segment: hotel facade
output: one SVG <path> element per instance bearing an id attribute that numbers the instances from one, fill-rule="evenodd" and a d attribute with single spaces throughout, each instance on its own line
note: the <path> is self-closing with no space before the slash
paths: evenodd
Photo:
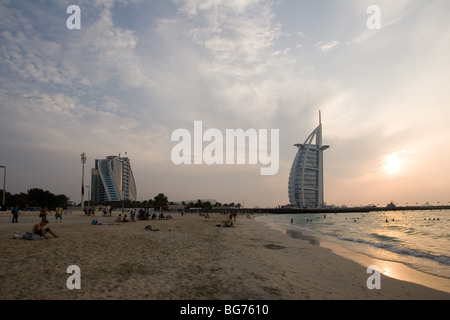
<path id="1" fill-rule="evenodd" d="M 104 202 L 130 200 L 135 201 L 137 198 L 137 190 L 129 159 L 128 157 L 112 156 L 108 156 L 104 159 L 95 159 L 95 167 L 91 171 L 91 196 L 94 203 L 100 203 Z"/>
<path id="2" fill-rule="evenodd" d="M 294 144 L 298 149 L 290 171 L 288 187 L 289 201 L 291 206 L 298 208 L 316 208 L 324 206 L 323 166 L 323 151 L 330 147 L 322 145 L 322 129 L 321 116 L 319 112 L 319 125 L 308 137 L 303 144 Z"/>

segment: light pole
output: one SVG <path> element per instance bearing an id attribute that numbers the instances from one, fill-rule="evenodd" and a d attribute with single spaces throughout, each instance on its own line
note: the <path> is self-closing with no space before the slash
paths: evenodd
<path id="1" fill-rule="evenodd" d="M 6 187 L 6 166 L 0 165 L 0 167 L 4 168 L 4 172 L 3 187 L 3 193 L 2 204 L 2 208 L 1 208 L 2 210 L 5 205 L 5 201 Z"/>
<path id="2" fill-rule="evenodd" d="M 86 155 L 84 152 L 81 154 L 82 170 L 82 178 L 81 195 L 81 209 L 83 212 L 84 208 L 84 165 L 86 161 Z"/>
<path id="3" fill-rule="evenodd" d="M 88 188 L 88 207 L 87 210 L 89 214 L 90 204 L 90 195 L 89 197 L 90 193 L 90 187 L 89 186 L 85 186 L 85 188 Z"/>

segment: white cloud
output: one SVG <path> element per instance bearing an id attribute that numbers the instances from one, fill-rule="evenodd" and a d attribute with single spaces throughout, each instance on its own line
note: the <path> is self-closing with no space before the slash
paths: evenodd
<path id="1" fill-rule="evenodd" d="M 304 32 L 297 32 L 297 36 L 302 39 L 306 38 L 306 36 Z"/>
<path id="2" fill-rule="evenodd" d="M 361 28 L 354 38 L 349 42 L 352 44 L 359 44 L 369 40 L 382 32 L 384 35 L 386 30 L 391 30 L 394 26 L 399 24 L 416 10 L 418 9 L 420 1 L 414 0 L 401 0 L 395 1 L 384 0 L 376 2 L 376 4 L 380 9 L 381 30 L 371 30 L 367 28 L 366 24 L 361 25 Z M 356 0 L 352 3 L 356 10 L 362 11 L 363 8 L 365 8 L 375 3 L 368 1 L 360 1 Z M 367 14 L 365 19 L 369 18 L 369 14 Z"/>
<path id="3" fill-rule="evenodd" d="M 336 40 L 332 40 L 334 41 L 327 42 L 321 41 L 319 42 L 315 45 L 317 49 L 323 53 L 329 53 L 333 51 L 339 46 L 340 42 Z"/>
<path id="4" fill-rule="evenodd" d="M 195 42 L 207 50 L 213 59 L 208 67 L 210 71 L 241 77 L 256 75 L 266 71 L 273 61 L 272 52 L 274 44 L 281 34 L 281 25 L 275 21 L 272 9 L 274 4 L 270 1 L 252 1 L 189 1 L 181 5 L 181 12 L 185 13 L 190 20 L 191 26 L 189 31 Z"/>
<path id="5" fill-rule="evenodd" d="M 148 7 L 148 2 L 135 3 L 136 8 L 126 7 L 127 1 L 79 2 L 82 9 L 82 30 L 72 32 L 65 28 L 66 13 L 49 7 L 45 10 L 12 10 L 11 2 L 0 4 L 0 122 L 0 134 L 9 138 L 2 141 L 2 150 L 8 149 L 7 153 L 40 155 L 34 164 L 44 180 L 47 154 L 58 157 L 74 152 L 77 166 L 79 152 L 86 151 L 92 157 L 128 151 L 141 181 L 138 188 L 145 198 L 154 184 L 182 195 L 183 187 L 178 187 L 177 180 L 208 174 L 202 181 L 209 185 L 220 179 L 229 189 L 217 190 L 219 201 L 237 201 L 219 198 L 238 190 L 231 185 L 245 175 L 248 185 L 264 185 L 255 168 L 209 168 L 177 167 L 175 176 L 170 159 L 170 133 L 181 126 L 190 130 L 194 120 L 203 120 L 205 128 L 251 128 L 280 129 L 280 170 L 270 187 L 256 187 L 258 195 L 246 196 L 246 201 L 262 204 L 258 199 L 279 204 L 287 199 L 286 180 L 295 151 L 293 144 L 301 141 L 315 128 L 319 108 L 324 126 L 324 143 L 332 145 L 326 155 L 327 173 L 343 190 L 348 180 L 363 182 L 380 167 L 384 156 L 400 150 L 414 150 L 423 167 L 430 163 L 431 156 L 450 138 L 447 126 L 449 96 L 447 75 L 449 43 L 448 2 L 436 1 L 425 4 L 418 1 L 382 2 L 382 30 L 366 35 L 365 18 L 368 1 L 347 5 L 333 4 L 333 20 L 320 20 L 322 16 L 313 17 L 316 29 L 309 28 L 285 13 L 278 1 L 178 1 L 152 4 L 153 8 L 165 7 L 157 12 L 139 11 L 139 17 L 150 17 L 143 26 L 133 20 L 137 11 Z M 330 31 L 325 27 L 337 21 L 342 28 Z M 193 195 L 179 198 L 189 198 L 205 191 L 189 188 Z M 327 195 L 338 194 L 340 190 L 328 190 Z M 323 11 L 311 3 L 311 10 Z"/>

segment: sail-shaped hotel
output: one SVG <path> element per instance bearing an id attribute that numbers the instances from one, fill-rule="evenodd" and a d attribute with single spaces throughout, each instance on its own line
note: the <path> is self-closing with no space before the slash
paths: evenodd
<path id="1" fill-rule="evenodd" d="M 299 148 L 295 157 L 290 171 L 288 189 L 290 206 L 298 208 L 315 208 L 322 207 L 324 203 L 323 172 L 323 151 L 330 147 L 322 144 L 322 130 L 321 115 L 319 111 L 319 125 L 308 137 L 303 144 L 294 144 Z"/>

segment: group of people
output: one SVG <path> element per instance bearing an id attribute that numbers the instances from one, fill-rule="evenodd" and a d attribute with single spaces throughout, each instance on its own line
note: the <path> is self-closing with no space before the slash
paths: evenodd
<path id="1" fill-rule="evenodd" d="M 55 218 L 57 223 L 59 219 L 59 222 L 62 223 L 62 219 L 63 209 L 62 207 L 57 207 L 55 211 Z M 47 220 L 47 215 L 48 215 L 50 211 L 49 211 L 47 206 L 46 206 L 41 209 L 39 216 L 42 220 Z"/>
<path id="2" fill-rule="evenodd" d="M 236 222 L 237 213 L 235 212 L 230 212 L 229 215 L 229 220 L 231 221 L 235 220 L 233 221 Z"/>
<path id="3" fill-rule="evenodd" d="M 41 218 L 40 222 L 32 226 L 31 233 L 27 232 L 22 235 L 17 235 L 13 238 L 20 238 L 30 240 L 39 239 L 42 237 L 48 240 L 50 235 L 56 238 L 59 237 L 54 231 L 46 226 L 50 223 L 47 218 L 49 211 L 47 207 L 42 207 L 39 216 Z M 12 221 L 14 223 L 18 223 L 19 210 L 19 206 L 15 206 L 17 207 L 12 208 L 11 212 L 13 216 Z M 58 207 L 55 212 L 56 222 L 58 221 L 62 222 L 62 214 L 63 210 L 62 207 Z"/>
<path id="4" fill-rule="evenodd" d="M 133 222 L 136 221 L 135 218 L 135 214 L 133 211 L 130 215 L 130 219 L 129 220 L 126 214 L 122 217 L 122 216 L 120 213 L 117 218 L 116 216 L 115 222 L 131 222 L 129 221 Z"/>
<path id="5" fill-rule="evenodd" d="M 144 211 L 139 211 L 138 214 L 138 219 L 143 220 L 148 220 L 161 219 L 159 220 L 166 219 L 172 219 L 172 216 L 169 214 L 165 216 L 164 216 L 163 212 L 158 215 L 155 214 L 157 213 L 153 213 L 151 217 Z M 116 218 L 115 221 L 116 223 L 121 222 L 135 222 L 136 220 L 136 211 L 131 211 L 130 216 L 130 218 L 128 218 L 126 213 L 123 217 L 120 213 Z"/>

